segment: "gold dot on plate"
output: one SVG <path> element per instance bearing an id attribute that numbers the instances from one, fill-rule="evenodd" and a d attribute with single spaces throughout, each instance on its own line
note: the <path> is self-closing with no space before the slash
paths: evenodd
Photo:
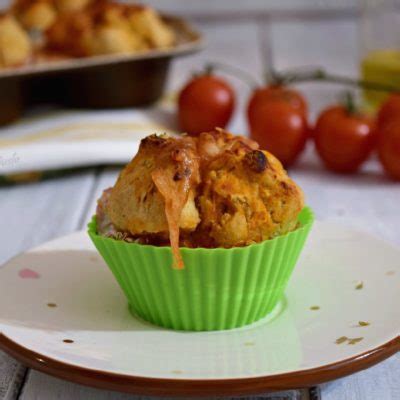
<path id="1" fill-rule="evenodd" d="M 70 339 L 64 339 L 63 342 L 69 344 L 74 343 L 74 341 Z"/>
<path id="2" fill-rule="evenodd" d="M 180 370 L 172 370 L 171 372 L 174 374 L 181 374 L 184 372 Z"/>
<path id="3" fill-rule="evenodd" d="M 362 281 L 358 283 L 355 287 L 356 290 L 360 290 L 363 289 L 364 285 Z"/>
<path id="4" fill-rule="evenodd" d="M 387 276 L 391 276 L 395 275 L 395 271 L 391 270 L 393 271 L 387 271 L 386 274 Z"/>
<path id="5" fill-rule="evenodd" d="M 349 345 L 353 345 L 356 344 L 364 339 L 363 337 L 359 337 L 357 338 L 350 338 L 348 339 L 348 343 Z"/>
<path id="6" fill-rule="evenodd" d="M 47 303 L 47 305 L 49 308 L 53 308 L 57 307 L 57 304 L 55 303 Z"/>
<path id="7" fill-rule="evenodd" d="M 244 345 L 247 346 L 254 346 L 255 344 L 255 342 L 251 341 L 247 341 L 249 342 L 245 342 Z"/>
<path id="8" fill-rule="evenodd" d="M 311 305 L 310 310 L 320 310 L 320 307 L 315 305 L 316 306 L 312 306 Z"/>
<path id="9" fill-rule="evenodd" d="M 358 326 L 362 327 L 369 326 L 370 324 L 370 322 L 364 321 L 359 321 L 358 324 Z"/>
<path id="10" fill-rule="evenodd" d="M 337 344 L 341 344 L 347 341 L 349 339 L 345 336 L 341 336 L 343 337 L 338 337 L 340 338 L 336 339 L 335 343 Z"/>

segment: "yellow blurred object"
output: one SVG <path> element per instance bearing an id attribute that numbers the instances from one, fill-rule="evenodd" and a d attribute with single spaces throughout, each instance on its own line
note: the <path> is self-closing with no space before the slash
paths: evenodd
<path id="1" fill-rule="evenodd" d="M 14 17 L 10 15 L 0 15 L 0 67 L 9 67 L 21 65 L 28 61 L 28 60 L 31 55 L 32 46 L 29 37 Z"/>
<path id="2" fill-rule="evenodd" d="M 383 49 L 381 50 L 375 50 L 368 53 L 361 62 L 361 69 L 362 79 L 373 82 L 381 83 L 400 88 L 400 50 L 394 49 Z M 387 93 L 380 91 L 365 90 L 363 94 L 366 110 L 373 113 L 387 97 Z"/>
<path id="3" fill-rule="evenodd" d="M 400 26 L 399 22 L 400 14 L 400 9 L 398 5 L 398 0 L 363 0 L 360 4 L 362 11 L 359 27 L 360 31 L 360 71 L 362 79 L 369 81 L 378 83 L 395 88 L 400 87 Z M 372 113 L 375 113 L 381 104 L 389 94 L 384 91 L 379 91 L 365 90 L 363 94 L 364 106 L 364 111 Z"/>

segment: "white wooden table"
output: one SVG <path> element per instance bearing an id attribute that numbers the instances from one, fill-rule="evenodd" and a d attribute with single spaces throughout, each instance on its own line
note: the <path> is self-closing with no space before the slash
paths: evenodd
<path id="1" fill-rule="evenodd" d="M 200 68 L 206 60 L 217 60 L 242 67 L 259 76 L 267 65 L 283 68 L 299 65 L 322 65 L 335 72 L 355 74 L 357 69 L 357 54 L 356 21 L 353 17 L 316 19 L 312 14 L 308 19 L 288 19 L 272 20 L 256 18 L 237 21 L 199 20 L 198 25 L 208 37 L 208 49 L 202 53 L 178 62 L 174 65 L 170 78 L 169 90 L 176 90 L 193 70 Z M 2 263 L 12 256 L 35 245 L 76 230 L 83 229 L 94 211 L 96 199 L 104 188 L 112 185 L 119 171 L 115 168 L 97 168 L 64 177 L 31 184 L 0 188 L 0 262 Z M 303 188 L 307 196 L 307 202 L 315 209 L 318 219 L 335 221 L 375 233 L 400 246 L 400 186 L 385 179 L 376 160 L 372 160 L 359 175 L 340 177 L 323 171 L 313 151 L 310 147 L 296 167 L 290 172 Z M 95 399 L 128 399 L 132 396 L 88 388 L 53 378 L 32 370 L 28 370 L 14 360 L 0 352 L 0 400 L 19 399 L 23 400 L 46 399 L 78 400 Z M 400 355 L 395 355 L 386 361 L 370 369 L 337 381 L 322 385 L 322 398 L 329 400 L 400 399 Z M 338 88 L 310 84 L 302 86 L 310 101 L 313 116 L 320 109 L 336 98 Z M 230 129 L 236 133 L 247 133 L 243 110 L 238 110 Z M 244 85 L 233 80 L 239 94 L 241 107 L 248 93 Z"/>

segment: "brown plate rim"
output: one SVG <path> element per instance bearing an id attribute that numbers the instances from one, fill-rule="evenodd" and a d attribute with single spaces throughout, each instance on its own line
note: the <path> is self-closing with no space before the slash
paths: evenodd
<path id="1" fill-rule="evenodd" d="M 205 47 L 205 41 L 203 35 L 191 24 L 185 19 L 172 15 L 162 14 L 163 18 L 168 21 L 190 38 L 186 41 L 178 44 L 170 48 L 162 49 L 155 49 L 140 53 L 132 54 L 124 54 L 91 56 L 80 58 L 73 58 L 61 61 L 49 62 L 45 62 L 35 65 L 29 65 L 16 68 L 8 68 L 0 71 L 0 79 L 21 78 L 38 75 L 44 75 L 52 73 L 72 71 L 78 69 L 85 69 L 122 63 L 142 61 L 152 59 L 169 58 L 192 54 L 193 53 L 199 51 Z"/>
<path id="2" fill-rule="evenodd" d="M 315 368 L 267 376 L 247 378 L 215 379 L 169 379 L 134 376 L 108 372 L 71 365 L 43 355 L 22 346 L 0 332 L 0 348 L 8 354 L 29 367 L 55 377 L 60 378 L 76 383 L 97 388 L 150 396 L 224 396 L 247 395 L 271 391 L 286 390 L 313 386 L 331 380 L 343 377 L 370 367 L 382 361 L 400 351 L 400 335 L 379 346 L 358 355 L 334 363 Z"/>

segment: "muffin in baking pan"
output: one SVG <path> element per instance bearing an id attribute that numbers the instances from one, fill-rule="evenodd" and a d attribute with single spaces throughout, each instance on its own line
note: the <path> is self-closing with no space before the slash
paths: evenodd
<path id="1" fill-rule="evenodd" d="M 0 38 L 1 52 L 13 53 L 16 44 L 19 51 L 24 51 L 24 58 L 20 55 L 14 60 L 0 63 L 0 67 L 15 67 L 21 65 L 29 65 L 69 58 L 86 57 L 102 55 L 125 54 L 134 54 L 155 49 L 165 49 L 174 46 L 177 41 L 174 29 L 161 16 L 157 11 L 150 7 L 136 4 L 126 4 L 111 0 L 16 0 L 2 18 L 2 22 L 0 28 Z M 16 38 L 14 42 L 10 40 L 10 29 Z"/>

